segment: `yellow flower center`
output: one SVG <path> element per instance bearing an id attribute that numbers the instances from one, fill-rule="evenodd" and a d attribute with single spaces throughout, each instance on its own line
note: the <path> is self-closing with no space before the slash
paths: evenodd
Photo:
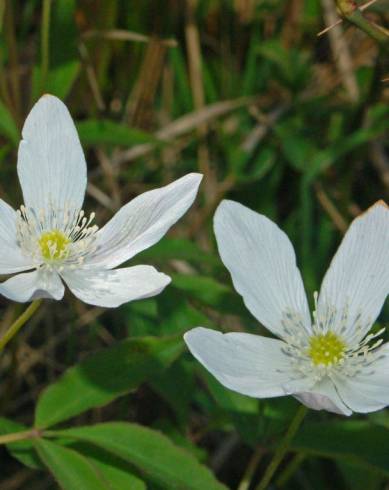
<path id="1" fill-rule="evenodd" d="M 314 335 L 310 338 L 309 343 L 308 355 L 310 356 L 314 365 L 322 365 L 327 366 L 336 364 L 343 359 L 346 346 L 342 339 L 339 336 L 332 332 L 326 332 L 328 333 Z"/>
<path id="2" fill-rule="evenodd" d="M 62 231 L 55 229 L 54 230 L 42 233 L 38 241 L 40 247 L 41 253 L 43 258 L 47 260 L 59 260 L 67 257 L 68 251 L 68 245 L 71 241 Z"/>

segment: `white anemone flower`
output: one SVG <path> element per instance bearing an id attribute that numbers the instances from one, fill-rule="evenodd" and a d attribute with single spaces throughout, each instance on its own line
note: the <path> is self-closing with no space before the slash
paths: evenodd
<path id="1" fill-rule="evenodd" d="M 125 302 L 153 296 L 161 292 L 171 280 L 168 276 L 147 265 L 140 265 L 118 269 L 114 268 L 157 242 L 178 219 L 184 214 L 194 201 L 202 176 L 193 172 L 164 187 L 144 193 L 122 207 L 110 221 L 100 229 L 93 223 L 95 215 L 86 216 L 82 208 L 87 181 L 86 163 L 75 126 L 65 105 L 54 96 L 45 95 L 33 107 L 24 124 L 18 155 L 18 173 L 25 203 L 17 212 L 0 199 L 0 274 L 20 273 L 0 284 L 0 293 L 13 301 L 24 302 L 40 298 L 49 298 L 60 300 L 64 294 L 64 281 L 75 296 L 87 303 L 105 307 L 115 307 Z"/>
<path id="2" fill-rule="evenodd" d="M 241 294 L 247 307 L 256 319 L 281 340 L 239 332 L 223 334 L 217 331 L 199 327 L 185 333 L 185 340 L 192 354 L 227 388 L 252 397 L 273 397 L 291 394 L 308 407 L 348 415 L 354 411 L 364 413 L 379 410 L 389 404 L 389 343 L 382 345 L 378 337 L 383 330 L 373 334 L 369 332 L 381 309 L 389 292 L 389 209 L 383 201 L 378 202 L 353 221 L 338 250 L 323 281 L 319 295 L 315 294 L 315 309 L 312 322 L 300 273 L 297 267 L 294 250 L 286 234 L 267 218 L 235 202 L 223 201 L 216 212 L 214 226 L 220 255 L 231 275 L 235 289 Z"/>

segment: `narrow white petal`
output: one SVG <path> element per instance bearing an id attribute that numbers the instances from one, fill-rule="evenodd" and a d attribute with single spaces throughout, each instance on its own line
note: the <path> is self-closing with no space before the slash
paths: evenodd
<path id="1" fill-rule="evenodd" d="M 68 270 L 62 273 L 63 278 L 73 294 L 86 303 L 98 306 L 109 307 L 117 307 L 124 303 L 138 299 L 142 299 L 154 296 L 158 294 L 168 285 L 171 280 L 167 275 L 159 272 L 153 267 L 144 265 L 134 266 L 134 267 L 111 270 Z"/>
<path id="2" fill-rule="evenodd" d="M 261 323 L 281 338 L 285 334 L 283 322 L 287 321 L 286 315 L 291 315 L 295 318 L 290 321 L 304 331 L 310 333 L 310 315 L 306 297 L 300 273 L 296 265 L 296 260 L 293 248 L 286 234 L 274 223 L 267 218 L 238 203 L 231 201 L 223 201 L 217 209 L 214 220 L 214 227 L 220 255 L 225 265 L 231 274 L 235 289 L 241 294 L 248 309 Z"/>
<path id="3" fill-rule="evenodd" d="M 299 401 L 308 407 L 315 410 L 324 410 L 343 415 L 351 415 L 352 411 L 344 404 L 337 391 L 332 381 L 328 378 L 324 378 L 310 389 L 309 391 L 299 393 L 294 395 Z"/>
<path id="4" fill-rule="evenodd" d="M 16 214 L 15 210 L 2 200 L 0 198 L 0 247 L 1 251 L 0 256 L 0 274 L 9 274 L 30 269 L 33 267 L 30 260 L 23 255 L 17 243 L 16 230 Z"/>
<path id="5" fill-rule="evenodd" d="M 377 360 L 369 365 L 362 367 L 354 377 L 345 376 L 340 373 L 333 378 L 340 396 L 350 409 L 356 412 L 365 413 L 372 412 L 383 408 L 389 405 L 389 343 L 387 343 L 376 352 L 380 354 Z"/>
<path id="6" fill-rule="evenodd" d="M 43 298 L 47 298 L 59 300 L 64 296 L 64 286 L 60 278 L 56 272 L 45 272 L 41 270 L 31 272 L 23 273 L 17 275 L 0 284 L 0 293 L 11 300 L 19 302 L 27 302 L 36 299 Z"/>
<path id="7" fill-rule="evenodd" d="M 318 318 L 334 331 L 341 333 L 349 340 L 353 339 L 356 343 L 366 334 L 377 317 L 389 292 L 389 209 L 383 201 L 379 201 L 359 217 L 352 222 L 324 278 L 319 297 L 318 308 Z M 329 309 L 335 311 L 332 319 Z M 346 314 L 347 318 L 342 318 Z"/>
<path id="8" fill-rule="evenodd" d="M 283 341 L 245 333 L 230 333 L 224 334 L 214 330 L 199 327 L 191 330 L 184 335 L 185 342 L 195 358 L 226 387 L 237 392 L 254 397 L 274 397 L 289 394 L 291 390 L 284 387 L 293 384 L 296 390 L 308 389 L 312 382 L 296 374 L 290 364 L 290 359 L 281 351 L 285 345 Z"/>
<path id="9" fill-rule="evenodd" d="M 86 163 L 77 132 L 71 117 L 65 105 L 56 97 L 44 94 L 34 106 L 26 119 L 22 132 L 22 140 L 19 147 L 18 158 L 18 173 L 23 193 L 25 205 L 36 210 L 48 210 L 49 206 L 55 209 L 62 209 L 66 206 L 70 206 L 76 209 L 80 209 L 84 198 L 86 183 Z"/>
<path id="10" fill-rule="evenodd" d="M 185 176 L 164 187 L 147 192 L 139 196 L 121 208 L 116 214 L 97 234 L 97 239 L 95 243 L 97 247 L 96 253 L 87 261 L 89 265 L 97 265 L 104 268 L 112 268 L 126 261 L 141 251 L 151 246 L 161 239 L 168 230 L 187 210 L 192 204 L 196 196 L 202 178 L 200 174 L 193 173 Z"/>

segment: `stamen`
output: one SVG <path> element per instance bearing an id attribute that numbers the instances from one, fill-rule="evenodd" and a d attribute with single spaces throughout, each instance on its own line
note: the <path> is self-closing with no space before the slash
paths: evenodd
<path id="1" fill-rule="evenodd" d="M 76 268 L 85 261 L 86 256 L 93 253 L 95 249 L 94 243 L 98 227 L 92 224 L 95 217 L 95 212 L 88 217 L 84 216 L 86 212 L 78 210 L 68 204 L 61 210 L 57 210 L 51 207 L 45 210 L 41 209 L 37 211 L 31 208 L 26 208 L 23 204 L 18 211 L 16 223 L 17 231 L 17 241 L 24 254 L 32 258 L 33 262 L 37 268 L 44 267 L 50 269 L 55 268 L 62 271 L 67 267 Z"/>
<path id="2" fill-rule="evenodd" d="M 297 377 L 302 375 L 312 378 L 316 381 L 320 381 L 324 377 L 337 373 L 350 377 L 354 376 L 372 365 L 383 355 L 379 348 L 383 341 L 380 337 L 386 329 L 381 329 L 375 333 L 366 334 L 370 327 L 372 321 L 361 312 L 351 315 L 348 301 L 340 310 L 330 304 L 322 304 L 318 310 L 318 296 L 317 291 L 314 295 L 315 307 L 313 318 L 312 332 L 307 332 L 300 314 L 290 311 L 284 313 L 281 320 L 282 332 L 282 337 L 285 343 L 281 350 L 289 359 L 291 367 Z"/>
<path id="3" fill-rule="evenodd" d="M 324 334 L 312 335 L 309 341 L 309 349 L 307 353 L 315 366 L 326 366 L 330 367 L 343 359 L 345 351 L 346 345 L 342 339 L 339 336 L 332 332 L 328 332 Z"/>

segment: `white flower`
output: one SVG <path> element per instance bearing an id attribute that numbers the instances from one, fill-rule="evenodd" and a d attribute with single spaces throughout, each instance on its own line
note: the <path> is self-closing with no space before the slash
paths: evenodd
<path id="1" fill-rule="evenodd" d="M 235 202 L 223 201 L 216 212 L 214 225 L 220 256 L 231 274 L 235 288 L 243 297 L 246 306 L 257 319 L 281 340 L 244 333 L 223 333 L 199 327 L 186 333 L 185 340 L 191 352 L 223 385 L 235 391 L 258 398 L 292 394 L 308 407 L 349 415 L 354 411 L 364 413 L 378 410 L 389 404 L 389 343 L 379 347 L 382 341 L 376 339 L 382 332 L 368 334 L 377 317 L 389 292 L 389 208 L 380 200 L 352 223 L 324 278 L 319 296 L 315 295 L 316 306 L 312 323 L 300 273 L 297 267 L 293 248 L 287 236 L 270 220 Z"/>
<path id="2" fill-rule="evenodd" d="M 93 224 L 94 213 L 87 217 L 82 209 L 87 180 L 85 159 L 75 127 L 66 106 L 56 97 L 45 95 L 34 106 L 24 124 L 18 155 L 18 173 L 25 203 L 17 212 L 0 199 L 0 274 L 9 274 L 26 271 L 10 278 L 0 285 L 0 293 L 14 301 L 24 302 L 39 298 L 61 299 L 64 294 L 64 281 L 75 295 L 86 303 L 107 307 L 115 307 L 125 302 L 152 296 L 161 292 L 170 281 L 169 277 L 150 266 L 142 265 L 118 269 L 114 268 L 157 242 L 186 211 L 195 199 L 201 178 L 201 174 L 190 174 L 162 188 L 146 192 L 121 208 L 113 218 L 100 230 Z"/>

